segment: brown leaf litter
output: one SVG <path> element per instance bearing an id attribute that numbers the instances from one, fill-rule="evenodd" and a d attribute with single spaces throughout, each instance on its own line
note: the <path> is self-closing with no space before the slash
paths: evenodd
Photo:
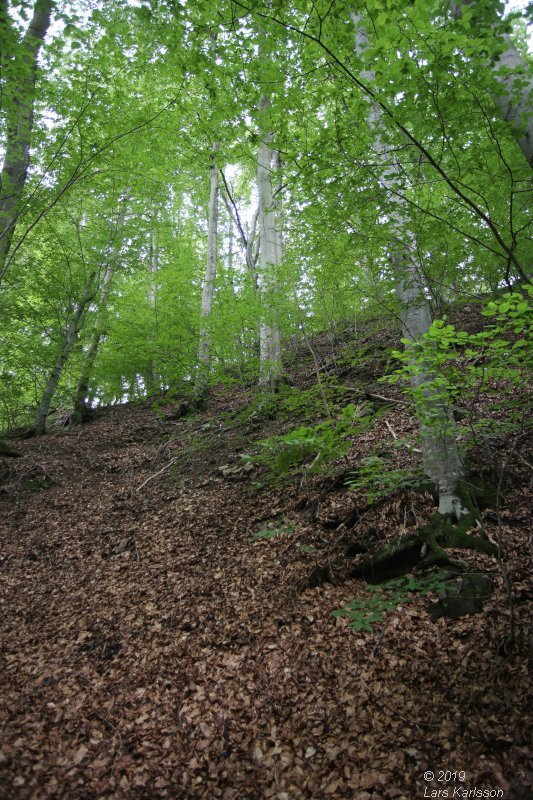
<path id="1" fill-rule="evenodd" d="M 505 563 L 514 598 L 516 645 L 510 653 L 501 647 L 508 634 L 510 613 L 504 581 L 496 559 L 471 553 L 465 556 L 490 571 L 497 589 L 481 615 L 431 623 L 422 597 L 388 612 L 371 633 L 357 631 L 331 613 L 365 590 L 342 568 L 347 545 L 360 535 L 375 543 L 391 535 L 414 530 L 432 512 L 430 499 L 402 492 L 358 515 L 359 496 L 332 479 L 309 478 L 283 489 L 257 489 L 246 473 L 230 473 L 236 451 L 247 446 L 241 432 L 228 428 L 223 417 L 247 401 L 221 389 L 213 398 L 210 412 L 177 421 L 146 404 L 114 409 L 84 427 L 25 442 L 0 495 L 2 631 L 0 797 L 10 799 L 169 798 L 311 800 L 329 798 L 414 800 L 439 789 L 461 789 L 502 790 L 506 799 L 531 797 L 530 726 L 526 653 L 531 587 L 527 566 L 529 513 L 523 481 L 509 497 L 500 521 L 505 543 Z M 355 464 L 375 436 L 392 440 L 383 417 L 355 443 L 349 459 Z M 396 404 L 385 417 L 394 431 L 405 438 L 413 429 L 407 408 Z M 299 592 L 314 569 L 329 565 L 331 580 Z M 16 477 L 31 469 L 53 483 L 30 487 Z M 486 512 L 488 535 L 497 536 L 496 521 Z M 397 457 L 405 461 L 419 456 L 402 447 Z M 280 531 L 271 537 L 253 538 L 266 527 Z"/>

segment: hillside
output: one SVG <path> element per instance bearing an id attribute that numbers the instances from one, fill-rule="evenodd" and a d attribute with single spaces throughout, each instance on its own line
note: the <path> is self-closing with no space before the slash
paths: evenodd
<path id="1" fill-rule="evenodd" d="M 489 542 L 501 546 L 501 557 L 464 550 L 452 554 L 490 577 L 494 591 L 479 614 L 432 620 L 426 607 L 437 595 L 412 594 L 407 603 L 373 591 L 353 571 L 394 536 L 409 536 L 433 518 L 435 501 L 425 485 L 380 485 L 372 499 L 363 485 L 348 490 L 345 482 L 370 458 L 380 458 L 390 472 L 417 467 L 416 422 L 398 386 L 378 384 L 399 334 L 383 326 L 358 333 L 316 337 L 311 344 L 293 343 L 287 361 L 287 400 L 276 410 L 253 405 L 253 386 L 220 386 L 212 391 L 208 410 L 182 417 L 179 399 L 168 395 L 98 411 L 81 427 L 52 429 L 48 435 L 15 443 L 23 457 L 0 459 L 0 536 L 3 724 L 0 751 L 1 798 L 222 798 L 410 800 L 444 789 L 502 790 L 502 794 L 452 795 L 527 798 L 531 789 L 527 654 L 531 593 L 527 439 L 501 435 L 470 450 L 471 473 L 497 480 L 501 500 L 482 507 L 482 528 Z M 332 408 L 355 402 L 365 423 L 349 439 L 349 448 L 318 471 L 313 449 L 288 475 L 270 479 L 264 464 L 240 458 L 260 452 L 258 441 L 315 424 L 324 417 L 323 392 Z M 332 615 L 355 598 L 370 603 L 372 597 L 390 598 L 382 617 L 353 628 L 349 617 Z M 467 309 L 454 320 L 465 330 L 481 325 L 477 310 Z M 486 414 L 496 396 L 488 390 L 476 399 L 476 414 Z"/>

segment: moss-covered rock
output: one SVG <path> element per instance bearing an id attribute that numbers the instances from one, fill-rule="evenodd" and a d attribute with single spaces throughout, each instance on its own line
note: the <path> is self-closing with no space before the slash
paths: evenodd
<path id="1" fill-rule="evenodd" d="M 492 595 L 493 589 L 491 576 L 481 573 L 468 573 L 461 576 L 459 580 L 449 584 L 444 590 L 443 594 L 436 603 L 431 604 L 427 607 L 433 622 L 443 617 L 457 619 L 464 616 L 478 613 L 483 610 L 484 604 Z"/>

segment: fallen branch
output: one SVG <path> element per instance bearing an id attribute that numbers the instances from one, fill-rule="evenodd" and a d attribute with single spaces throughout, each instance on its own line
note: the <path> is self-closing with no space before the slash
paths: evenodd
<path id="1" fill-rule="evenodd" d="M 179 457 L 177 456 L 173 458 L 172 457 L 171 461 L 160 470 L 145 480 L 141 485 L 137 487 L 136 491 L 139 491 L 151 481 L 168 469 L 173 463 L 177 461 Z"/>
<path id="2" fill-rule="evenodd" d="M 377 401 L 389 403 L 406 406 L 410 406 L 412 404 L 407 401 L 399 400 L 376 394 L 370 392 L 365 389 L 364 395 L 369 399 L 375 400 Z"/>
<path id="3" fill-rule="evenodd" d="M 398 437 L 397 435 L 388 421 L 389 420 L 385 420 L 385 423 L 388 429 L 395 441 L 398 441 Z M 410 452 L 422 453 L 422 450 L 417 448 L 413 447 L 406 442 L 403 442 L 404 446 L 408 448 Z"/>

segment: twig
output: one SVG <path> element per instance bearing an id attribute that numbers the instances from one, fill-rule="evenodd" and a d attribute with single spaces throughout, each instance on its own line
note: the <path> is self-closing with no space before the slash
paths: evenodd
<path id="1" fill-rule="evenodd" d="M 392 428 L 388 420 L 385 420 L 385 423 L 389 431 L 394 439 L 396 440 L 398 439 L 397 435 Z"/>
<path id="2" fill-rule="evenodd" d="M 368 399 L 378 400 L 377 401 L 389 403 L 406 406 L 410 406 L 412 404 L 407 401 L 400 400 L 387 397 L 377 394 L 369 392 L 366 389 L 364 393 Z"/>
<path id="3" fill-rule="evenodd" d="M 371 656 L 374 656 L 379 649 L 384 638 L 385 630 L 386 630 L 386 626 L 385 625 L 382 629 L 378 639 L 377 640 L 372 650 Z"/>
<path id="4" fill-rule="evenodd" d="M 388 420 L 385 420 L 385 423 L 388 429 L 395 441 L 398 441 L 398 437 L 394 430 L 392 428 Z M 408 448 L 410 452 L 422 453 L 422 450 L 418 448 L 412 447 L 407 443 L 403 442 L 404 446 Z"/>
<path id="5" fill-rule="evenodd" d="M 172 457 L 171 461 L 160 470 L 145 480 L 141 485 L 137 487 L 136 491 L 139 491 L 152 480 L 154 479 L 168 469 L 174 462 L 178 460 L 179 456 L 177 456 L 173 458 Z"/>
<path id="6" fill-rule="evenodd" d="M 533 470 L 533 465 L 532 465 L 519 453 L 515 453 L 515 454 L 519 459 L 525 465 L 531 470 Z"/>

